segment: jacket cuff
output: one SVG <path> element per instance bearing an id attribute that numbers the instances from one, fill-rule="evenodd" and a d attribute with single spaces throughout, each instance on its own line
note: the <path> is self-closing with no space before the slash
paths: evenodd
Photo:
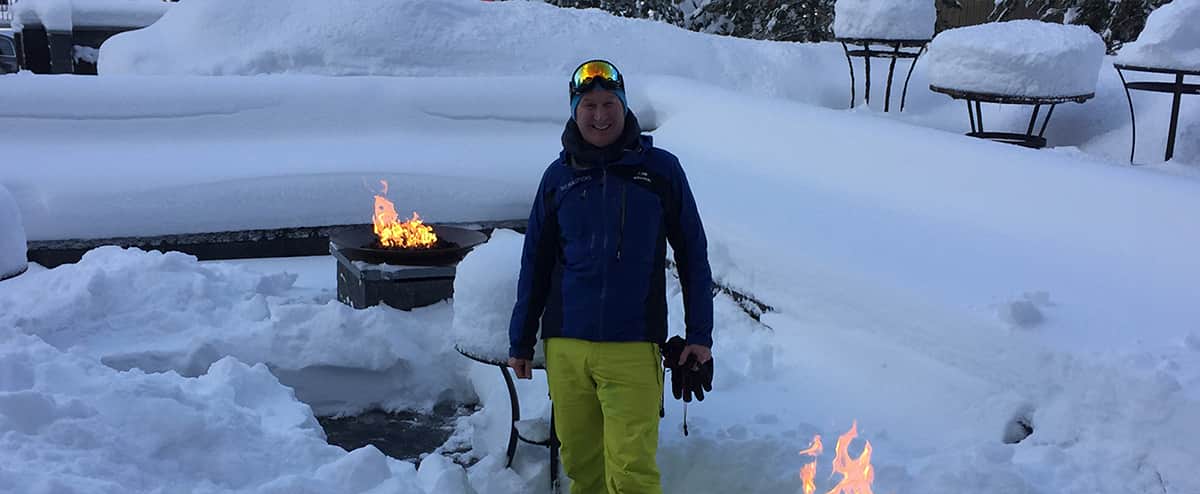
<path id="1" fill-rule="evenodd" d="M 509 354 L 509 358 L 514 358 L 526 360 L 533 360 L 534 350 L 531 348 L 516 348 L 510 347 Z"/>
<path id="2" fill-rule="evenodd" d="M 689 345 L 700 345 L 711 349 L 713 342 L 710 334 L 688 334 L 685 342 Z"/>

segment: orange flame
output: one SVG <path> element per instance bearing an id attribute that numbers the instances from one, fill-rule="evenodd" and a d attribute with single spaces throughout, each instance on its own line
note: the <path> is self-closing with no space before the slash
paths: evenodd
<path id="1" fill-rule="evenodd" d="M 851 430 L 839 437 L 835 449 L 836 454 L 833 464 L 834 473 L 841 474 L 843 479 L 826 494 L 873 494 L 871 488 L 874 478 L 874 470 L 870 462 L 872 450 L 870 442 L 866 441 L 863 451 L 858 458 L 851 458 L 848 452 L 848 445 L 858 436 L 856 420 L 854 421 Z"/>
<path id="2" fill-rule="evenodd" d="M 813 494 L 816 489 L 814 480 L 816 473 L 817 461 L 816 460 L 803 466 L 800 473 L 803 484 L 803 494 Z M 817 457 L 823 453 L 823 447 L 820 435 L 814 435 L 814 439 L 808 448 L 798 454 Z"/>
<path id="3" fill-rule="evenodd" d="M 398 216 L 393 203 L 381 195 L 375 195 L 373 222 L 375 234 L 379 237 L 380 244 L 387 248 L 429 248 L 434 246 L 438 239 L 431 226 L 424 224 L 418 214 L 414 211 L 410 220 L 403 222 L 398 222 Z M 383 187 L 382 195 L 387 193 L 388 182 L 381 180 Z"/>

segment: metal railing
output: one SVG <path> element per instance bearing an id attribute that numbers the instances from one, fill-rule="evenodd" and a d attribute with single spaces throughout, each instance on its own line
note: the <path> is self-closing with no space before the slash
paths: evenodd
<path id="1" fill-rule="evenodd" d="M 16 0 L 0 0 L 0 27 L 8 27 L 11 25 L 12 17 L 12 13 L 10 3 L 14 3 Z"/>

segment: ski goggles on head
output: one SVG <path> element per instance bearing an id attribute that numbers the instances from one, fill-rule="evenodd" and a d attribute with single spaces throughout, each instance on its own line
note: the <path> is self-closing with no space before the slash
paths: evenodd
<path id="1" fill-rule="evenodd" d="M 570 82 L 570 90 L 571 96 L 581 94 L 593 88 L 598 84 L 608 90 L 624 90 L 623 79 L 616 67 L 604 60 L 593 60 L 584 63 L 576 69 Z"/>

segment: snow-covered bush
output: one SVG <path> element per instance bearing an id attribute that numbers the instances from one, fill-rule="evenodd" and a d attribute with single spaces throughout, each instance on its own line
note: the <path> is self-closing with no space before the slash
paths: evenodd
<path id="1" fill-rule="evenodd" d="M 0 186 L 0 280 L 12 276 L 24 271 L 27 265 L 26 256 L 26 237 L 18 208 L 16 203 L 5 187 Z"/>
<path id="2" fill-rule="evenodd" d="M 453 324 L 456 346 L 474 356 L 495 361 L 504 361 L 508 359 L 509 336 L 508 329 L 515 300 L 524 236 L 510 230 L 495 230 L 489 242 L 474 249 L 457 267 L 454 291 L 454 311 Z M 545 363 L 540 343 L 535 350 L 535 362 L 540 365 Z"/>
<path id="3" fill-rule="evenodd" d="M 928 39 L 933 37 L 936 18 L 936 8 L 933 0 L 837 0 L 835 7 L 835 16 L 833 26 L 834 34 L 840 38 L 905 39 Z"/>
<path id="4" fill-rule="evenodd" d="M 1087 27 L 1055 24 L 1029 20 L 1020 20 L 959 28 L 942 32 L 931 42 L 927 59 L 930 84 L 937 87 L 994 94 L 1034 97 L 1076 96 L 1095 92 L 1100 67 L 1105 51 L 1104 41 Z"/>
<path id="5" fill-rule="evenodd" d="M 1143 30 L 1136 41 L 1125 46 L 1119 53 L 1117 59 L 1118 63 L 1148 67 L 1178 69 L 1200 71 L 1200 1 L 1177 0 L 1162 7 L 1150 14 Z"/>

